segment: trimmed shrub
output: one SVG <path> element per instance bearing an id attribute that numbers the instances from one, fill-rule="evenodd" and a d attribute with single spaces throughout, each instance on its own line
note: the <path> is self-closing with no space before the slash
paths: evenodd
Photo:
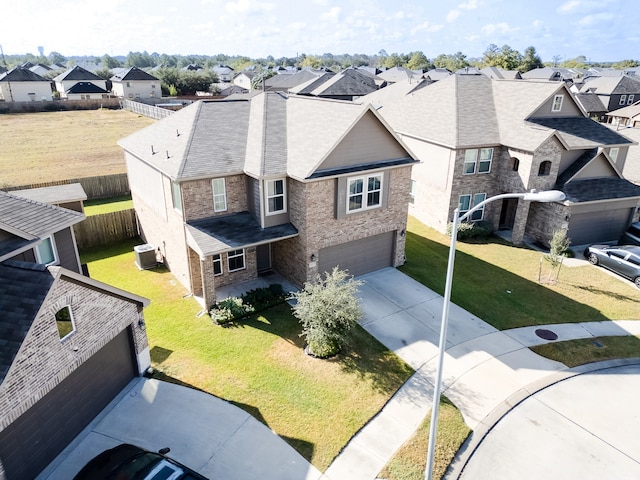
<path id="1" fill-rule="evenodd" d="M 212 321 L 220 325 L 226 324 L 242 318 L 254 313 L 276 305 L 286 300 L 286 294 L 280 284 L 271 284 L 269 287 L 254 289 L 247 292 L 241 298 L 235 297 L 229 297 L 215 304 L 209 311 Z"/>
<path id="2" fill-rule="evenodd" d="M 483 220 L 482 221 L 472 222 L 460 222 L 458 225 L 458 240 L 462 240 L 474 238 L 485 238 L 491 236 L 493 233 L 493 226 L 491 222 Z M 447 235 L 451 235 L 453 223 L 449 223 L 447 227 Z"/>
<path id="3" fill-rule="evenodd" d="M 241 298 L 233 297 L 229 297 L 219 302 L 213 306 L 209 313 L 213 321 L 218 324 L 221 325 L 231 322 L 236 319 L 244 316 L 254 311 L 254 308 L 250 304 L 245 304 Z"/>

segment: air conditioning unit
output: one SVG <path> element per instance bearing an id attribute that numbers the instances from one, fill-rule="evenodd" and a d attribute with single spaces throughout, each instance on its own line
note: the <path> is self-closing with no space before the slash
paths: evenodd
<path id="1" fill-rule="evenodd" d="M 154 268 L 158 265 L 157 264 L 156 255 L 154 246 L 149 244 L 140 245 L 134 246 L 135 258 L 135 262 L 140 270 Z"/>

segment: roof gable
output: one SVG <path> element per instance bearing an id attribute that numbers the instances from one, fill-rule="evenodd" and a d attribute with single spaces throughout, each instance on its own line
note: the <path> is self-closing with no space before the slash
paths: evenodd
<path id="1" fill-rule="evenodd" d="M 349 166 L 368 164 L 372 166 L 376 163 L 396 159 L 411 158 L 411 154 L 399 143 L 395 137 L 369 108 L 357 121 L 318 167 L 316 171 L 337 169 Z"/>
<path id="2" fill-rule="evenodd" d="M 87 81 L 93 80 L 104 81 L 104 80 L 95 74 L 85 69 L 80 66 L 76 65 L 63 73 L 55 77 L 53 81 L 60 82 L 68 80 Z"/>
<path id="3" fill-rule="evenodd" d="M 157 78 L 142 70 L 137 67 L 132 67 L 112 76 L 110 80 L 113 82 L 134 81 L 159 81 Z"/>
<path id="4" fill-rule="evenodd" d="M 106 90 L 98 86 L 91 82 L 87 82 L 81 81 L 83 82 L 78 82 L 68 89 L 66 93 L 74 94 L 99 93 L 104 94 L 108 93 Z"/>

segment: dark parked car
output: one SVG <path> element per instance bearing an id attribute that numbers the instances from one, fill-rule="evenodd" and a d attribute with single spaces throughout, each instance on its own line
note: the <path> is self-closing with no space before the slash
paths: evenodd
<path id="1" fill-rule="evenodd" d="M 170 450 L 166 448 L 157 453 L 148 451 L 139 447 L 127 444 L 122 444 L 99 454 L 93 459 L 75 476 L 73 480 L 208 480 L 208 479 L 164 455 Z"/>
<path id="2" fill-rule="evenodd" d="M 630 225 L 623 235 L 620 240 L 619 245 L 636 245 L 640 246 L 640 222 L 635 222 Z"/>
<path id="3" fill-rule="evenodd" d="M 585 250 L 584 255 L 592 265 L 600 265 L 618 274 L 631 280 L 635 283 L 636 287 L 640 288 L 640 246 L 620 246 L 598 245 L 592 245 Z"/>

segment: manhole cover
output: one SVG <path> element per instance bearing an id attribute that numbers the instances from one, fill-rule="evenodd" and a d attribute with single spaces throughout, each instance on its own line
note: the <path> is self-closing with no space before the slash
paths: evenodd
<path id="1" fill-rule="evenodd" d="M 552 331 L 547 329 L 535 329 L 535 334 L 539 337 L 546 340 L 556 340 L 558 339 L 558 335 Z"/>

